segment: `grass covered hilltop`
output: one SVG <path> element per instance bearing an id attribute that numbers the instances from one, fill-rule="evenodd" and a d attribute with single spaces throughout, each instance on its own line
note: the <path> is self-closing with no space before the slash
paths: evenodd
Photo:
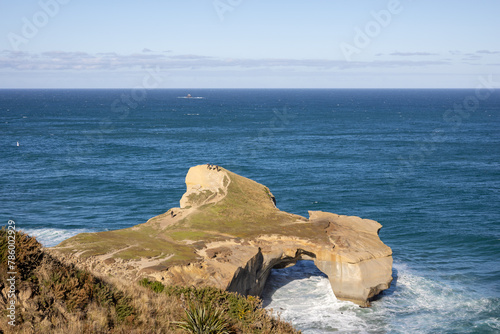
<path id="1" fill-rule="evenodd" d="M 260 307 L 259 296 L 272 269 L 290 266 L 303 259 L 314 260 L 316 266 L 328 276 L 333 290 L 337 298 L 351 301 L 365 307 L 369 306 L 371 298 L 389 286 L 392 279 L 392 251 L 377 237 L 381 225 L 375 221 L 325 212 L 310 212 L 308 218 L 281 211 L 275 205 L 275 198 L 267 187 L 222 168 L 201 165 L 190 168 L 186 178 L 187 191 L 180 200 L 180 207 L 171 209 L 143 224 L 122 230 L 79 234 L 50 249 L 40 251 L 47 263 L 42 262 L 26 276 L 23 282 L 30 286 L 25 295 L 40 296 L 38 302 L 22 311 L 35 324 L 53 329 L 64 328 L 67 334 L 70 323 L 79 324 L 80 328 L 99 328 L 101 333 L 126 331 L 136 327 L 138 333 L 171 333 L 189 324 L 201 319 L 211 319 L 225 329 L 212 332 L 259 333 L 294 333 L 290 325 L 274 319 Z M 27 296 L 26 301 L 38 299 Z"/>

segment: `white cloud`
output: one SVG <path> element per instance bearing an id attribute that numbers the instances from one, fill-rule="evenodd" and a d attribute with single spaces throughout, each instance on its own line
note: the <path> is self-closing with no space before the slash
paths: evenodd
<path id="1" fill-rule="evenodd" d="M 496 54 L 500 54 L 500 51 L 496 51 L 484 50 L 479 50 L 475 52 L 478 54 L 488 54 L 492 55 Z"/>
<path id="2" fill-rule="evenodd" d="M 306 68 L 319 70 L 332 69 L 341 70 L 361 68 L 384 68 L 407 67 L 418 67 L 449 64 L 449 61 L 412 61 L 408 60 L 396 61 L 387 61 L 347 62 L 343 60 L 317 59 L 297 59 L 275 58 L 252 59 L 240 58 L 218 58 L 200 55 L 176 55 L 170 56 L 164 53 L 147 52 L 124 55 L 113 53 L 106 53 L 90 54 L 83 52 L 69 52 L 59 51 L 45 52 L 40 54 L 3 50 L 0 54 L 0 68 L 15 70 L 120 70 L 157 66 L 164 69 L 179 69 L 202 68 L 212 69 L 229 68 Z"/>
<path id="3" fill-rule="evenodd" d="M 392 56 L 434 56 L 439 55 L 435 53 L 423 52 L 394 52 L 389 54 Z"/>

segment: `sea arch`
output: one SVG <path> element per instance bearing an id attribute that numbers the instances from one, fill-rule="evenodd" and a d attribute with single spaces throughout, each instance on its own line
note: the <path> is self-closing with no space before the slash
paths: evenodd
<path id="1" fill-rule="evenodd" d="M 294 265 L 300 260 L 312 260 L 317 268 L 327 276 L 334 294 L 339 299 L 353 302 L 363 307 L 370 306 L 369 300 L 383 290 L 388 288 L 389 283 L 380 283 L 380 275 L 385 275 L 383 270 L 387 265 L 392 266 L 392 257 L 381 259 L 363 261 L 355 263 L 349 262 L 349 258 L 344 258 L 340 255 L 320 249 L 316 250 L 296 248 L 294 252 L 287 251 L 275 252 L 262 252 L 260 247 L 257 254 L 248 261 L 245 267 L 238 267 L 226 290 L 246 295 L 261 296 L 272 269 L 286 268 Z"/>

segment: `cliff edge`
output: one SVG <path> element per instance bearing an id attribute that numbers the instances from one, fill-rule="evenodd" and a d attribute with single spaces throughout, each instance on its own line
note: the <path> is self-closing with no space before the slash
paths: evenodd
<path id="1" fill-rule="evenodd" d="M 97 274 L 121 277 L 125 280 L 136 280 L 142 277 L 150 277 L 167 284 L 195 286 L 213 286 L 245 295 L 260 295 L 272 268 L 283 268 L 293 265 L 300 260 L 313 260 L 317 267 L 329 277 L 333 291 L 338 299 L 351 301 L 361 306 L 368 306 L 371 298 L 389 287 L 392 280 L 392 250 L 379 239 L 378 233 L 382 225 L 372 220 L 318 211 L 309 211 L 309 218 L 280 211 L 275 204 L 275 198 L 267 187 L 222 168 L 212 168 L 206 164 L 190 168 L 186 177 L 187 190 L 180 200 L 180 207 L 172 209 L 139 225 L 122 230 L 94 233 L 83 233 L 64 241 L 49 250 L 53 255 Z"/>

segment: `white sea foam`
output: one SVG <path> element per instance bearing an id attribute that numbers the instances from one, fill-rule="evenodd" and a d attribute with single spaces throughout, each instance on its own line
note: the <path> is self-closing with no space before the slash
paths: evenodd
<path id="1" fill-rule="evenodd" d="M 487 312 L 493 309 L 498 309 L 498 299 L 490 299 L 471 294 L 466 286 L 453 285 L 430 278 L 420 276 L 400 263 L 395 265 L 398 275 L 391 289 L 380 299 L 373 302 L 371 308 L 360 308 L 352 303 L 340 301 L 335 298 L 327 278 L 316 271 L 315 276 L 308 276 L 305 272 L 317 269 L 310 263 L 295 269 L 293 267 L 280 270 L 274 270 L 263 296 L 266 307 L 281 313 L 283 319 L 292 322 L 295 327 L 302 330 L 306 334 L 313 334 L 337 332 L 344 333 L 407 333 L 458 332 L 465 333 L 478 331 L 493 332 L 499 328 L 499 320 Z"/>
<path id="2" fill-rule="evenodd" d="M 374 309 L 374 316 L 381 315 L 387 317 L 390 322 L 389 328 L 393 331 L 399 333 L 422 333 L 451 331 L 468 332 L 481 327 L 486 331 L 495 328 L 489 324 L 494 324 L 495 319 L 487 316 L 489 309 L 498 307 L 498 300 L 485 298 L 470 291 L 472 287 L 466 286 L 456 282 L 447 282 L 441 281 L 436 277 L 423 277 L 406 266 L 401 264 L 395 264 L 398 274 L 397 282 L 392 294 L 380 300 Z"/>
<path id="3" fill-rule="evenodd" d="M 316 269 L 313 264 L 308 261 L 301 261 L 294 267 L 281 270 L 274 270 L 267 284 L 263 296 L 266 307 L 279 313 L 284 320 L 291 321 L 294 326 L 309 334 L 336 332 L 340 330 L 347 333 L 366 333 L 367 323 L 356 314 L 359 307 L 353 303 L 337 300 L 331 289 L 329 280 Z M 315 270 L 313 277 L 308 274 L 309 270 Z"/>
<path id="4" fill-rule="evenodd" d="M 32 229 L 23 229 L 23 231 L 31 236 L 35 236 L 38 241 L 45 247 L 52 247 L 69 238 L 80 233 L 91 232 L 95 232 L 90 230 L 84 229 L 68 229 L 42 228 L 36 228 Z"/>

